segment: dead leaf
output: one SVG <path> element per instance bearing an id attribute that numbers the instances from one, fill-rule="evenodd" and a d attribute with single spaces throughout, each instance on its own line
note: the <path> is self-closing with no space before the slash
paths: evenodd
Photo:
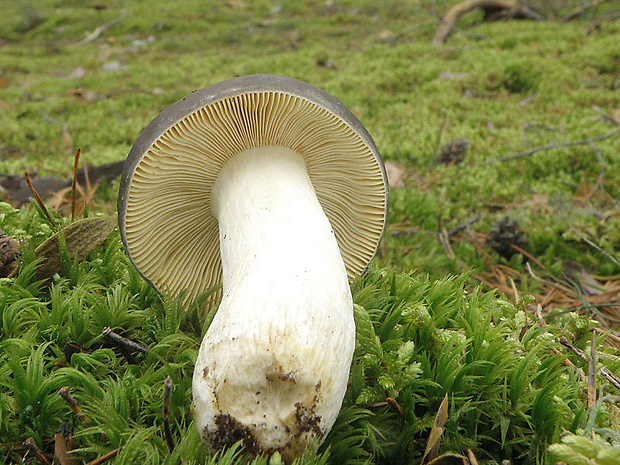
<path id="1" fill-rule="evenodd" d="M 620 108 L 618 108 L 613 111 L 613 117 L 612 117 L 616 124 L 620 125 Z"/>
<path id="2" fill-rule="evenodd" d="M 431 429 L 421 464 L 425 464 L 432 463 L 437 458 L 438 450 L 444 428 L 443 427 L 448 415 L 448 395 L 446 394 L 440 405 L 435 418 L 434 423 Z"/>
<path id="3" fill-rule="evenodd" d="M 104 243 L 118 224 L 117 216 L 111 217 L 99 217 L 85 218 L 74 222 L 49 238 L 36 248 L 35 252 L 36 258 L 44 258 L 37 272 L 37 279 L 44 280 L 52 278 L 55 273 L 62 273 L 61 257 L 59 245 L 61 233 L 63 235 L 68 254 L 71 260 L 82 261 L 100 245 Z"/>

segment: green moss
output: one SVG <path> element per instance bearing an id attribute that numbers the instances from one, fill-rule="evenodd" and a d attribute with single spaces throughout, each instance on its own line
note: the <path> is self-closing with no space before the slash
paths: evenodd
<path id="1" fill-rule="evenodd" d="M 620 166 L 617 135 L 595 143 L 544 151 L 512 160 L 488 164 L 491 160 L 547 144 L 580 140 L 609 133 L 616 127 L 607 117 L 617 110 L 619 23 L 601 19 L 593 29 L 586 20 L 565 23 L 518 21 L 484 23 L 479 13 L 466 16 L 444 46 L 429 46 L 437 24 L 434 7 L 442 13 L 457 0 L 440 2 L 311 1 L 276 4 L 264 0 L 207 4 L 198 0 L 175 2 L 108 1 L 101 9 L 92 2 L 43 0 L 5 2 L 0 20 L 0 173 L 21 175 L 24 170 L 69 178 L 74 149 L 79 145 L 89 166 L 123 159 L 143 127 L 165 107 L 193 90 L 244 73 L 277 73 L 305 80 L 333 94 L 356 113 L 371 133 L 386 161 L 397 161 L 413 174 L 402 187 L 391 187 L 390 222 L 376 261 L 398 272 L 421 271 L 436 279 L 465 272 L 487 273 L 500 263 L 521 273 L 515 284 L 520 293 L 538 293 L 541 284 L 529 275 L 518 256 L 508 263 L 487 247 L 483 240 L 494 222 L 507 215 L 518 220 L 528 239 L 528 252 L 541 261 L 550 276 L 562 277 L 565 261 L 577 262 L 595 275 L 612 276 L 620 272 L 616 264 L 570 231 L 574 227 L 613 256 L 620 247 L 618 205 Z M 144 337 L 157 342 L 162 305 L 120 259 L 110 279 L 103 265 L 94 272 L 104 289 L 85 286 L 78 298 L 68 283 L 58 280 L 55 299 L 73 308 L 71 321 L 77 328 L 73 334 L 49 319 L 28 336 L 44 341 L 64 341 L 71 336 L 90 343 L 97 337 L 78 316 L 86 302 L 106 308 L 108 293 L 123 281 L 141 311 L 149 307 Z M 404 405 L 426 412 L 403 428 L 390 423 L 387 412 L 372 412 L 352 406 L 343 417 L 337 434 L 388 424 L 385 442 L 364 435 L 349 452 L 332 446 L 333 457 L 385 456 L 403 457 L 421 445 L 440 395 L 438 387 L 429 401 L 419 400 L 416 383 L 432 372 L 429 363 L 417 358 L 424 375 L 410 380 L 416 387 Z M 10 212 L 1 217 L 2 228 L 37 245 L 49 233 L 42 218 L 31 211 L 24 218 Z M 475 410 L 463 400 L 451 421 L 451 443 L 476 444 L 482 434 L 472 427 Z M 394 380 L 378 376 L 364 395 L 369 399 L 383 391 L 404 392 L 396 386 L 407 377 L 396 365 L 406 350 L 388 346 L 386 362 L 395 369 Z M 469 342 L 461 340 L 455 327 L 441 328 L 426 340 L 435 349 L 447 346 L 457 359 Z M 437 149 L 456 138 L 470 142 L 463 164 L 437 166 Z M 516 413 L 508 408 L 489 428 L 498 444 L 508 447 Z M 573 400 L 557 404 L 551 394 L 535 388 L 527 402 L 553 405 L 566 416 L 566 405 L 574 412 L 580 404 Z M 153 433 L 148 421 L 129 434 L 123 419 L 119 431 L 105 431 L 119 443 Z M 97 209 L 113 213 L 118 183 L 99 187 Z M 538 418 L 541 433 L 531 440 L 531 457 L 542 451 L 542 441 L 556 435 L 545 418 Z M 78 357 L 81 372 L 98 372 L 109 353 L 100 351 L 95 358 Z M 450 240 L 453 259 L 437 233 L 463 224 L 474 217 L 479 219 Z M 193 336 L 182 336 L 174 350 L 191 360 Z M 89 43 L 76 45 L 97 27 L 119 18 L 123 18 Z M 19 297 L 40 299 L 36 285 L 23 278 Z M 199 439 L 187 428 L 178 434 L 189 451 Z M 538 1 L 551 15 L 559 15 L 570 6 Z M 15 419 L 5 392 L 0 400 L 1 417 Z M 25 433 L 32 414 L 24 410 L 20 433 Z M 158 457 L 166 447 L 157 442 L 147 453 Z M 45 368 L 58 356 L 58 350 L 43 355 Z M 425 302 L 414 301 L 406 308 L 433 308 Z M 127 334 L 143 335 L 131 319 Z M 24 349 L 18 356 L 25 361 L 35 352 Z M 93 457 L 103 449 L 93 444 L 87 453 Z M 181 408 L 184 429 L 191 420 L 187 412 Z M 120 369 L 121 359 L 108 359 L 114 370 Z M 413 445 L 393 431 L 414 436 Z M 23 315 L 40 312 L 39 303 Z M 573 412 L 572 426 L 582 422 Z M 603 5 L 592 17 L 612 7 Z M 107 252 L 115 256 L 117 243 Z"/>

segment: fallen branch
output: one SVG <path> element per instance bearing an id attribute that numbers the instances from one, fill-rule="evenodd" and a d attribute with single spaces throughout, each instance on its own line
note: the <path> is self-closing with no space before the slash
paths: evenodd
<path id="1" fill-rule="evenodd" d="M 442 18 L 433 40 L 433 45 L 442 45 L 445 41 L 452 31 L 457 20 L 465 14 L 473 10 L 480 8 L 484 9 L 486 13 L 490 11 L 495 12 L 504 10 L 510 12 L 511 16 L 516 16 L 533 20 L 541 20 L 542 18 L 532 10 L 526 7 L 520 5 L 516 2 L 505 0 L 466 0 L 452 7 Z"/>
<path id="2" fill-rule="evenodd" d="M 96 28 L 93 32 L 89 34 L 83 39 L 72 45 L 75 46 L 79 46 L 84 45 L 93 41 L 97 39 L 101 34 L 115 25 L 121 21 L 126 17 L 124 13 L 118 17 Z"/>
<path id="3" fill-rule="evenodd" d="M 552 142 L 544 146 L 537 147 L 524 151 L 489 160 L 484 163 L 486 165 L 520 158 L 531 155 L 535 153 L 547 150 L 570 147 L 580 145 L 589 145 L 596 142 L 613 137 L 620 132 L 620 128 L 619 128 L 611 132 L 595 137 L 587 139 L 562 143 L 554 143 Z"/>

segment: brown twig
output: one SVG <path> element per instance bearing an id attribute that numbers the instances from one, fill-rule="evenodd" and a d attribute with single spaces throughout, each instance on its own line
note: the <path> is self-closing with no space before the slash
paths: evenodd
<path id="1" fill-rule="evenodd" d="M 37 446 L 33 438 L 31 437 L 23 441 L 23 445 L 29 451 L 42 463 L 46 465 L 50 465 L 49 461 Z"/>
<path id="2" fill-rule="evenodd" d="M 81 148 L 79 146 L 75 153 L 74 159 L 73 174 L 71 188 L 71 216 L 72 222 L 75 218 L 76 205 L 77 195 L 76 187 L 77 185 L 77 179 L 78 165 L 81 152 Z"/>
<path id="3" fill-rule="evenodd" d="M 58 391 L 58 395 L 62 397 L 79 419 L 83 422 L 88 422 L 88 418 L 83 412 L 77 403 L 76 399 L 71 395 L 69 386 L 64 386 Z"/>
<path id="4" fill-rule="evenodd" d="M 100 465 L 109 460 L 115 457 L 122 448 L 120 447 L 116 449 L 115 449 L 104 455 L 92 461 L 87 463 L 86 465 Z"/>
<path id="5" fill-rule="evenodd" d="M 596 336 L 594 332 L 592 332 L 590 356 L 588 367 L 588 395 L 587 399 L 588 409 L 591 411 L 595 407 L 596 403 L 596 340 Z"/>
<path id="6" fill-rule="evenodd" d="M 553 149 L 570 147 L 580 145 L 586 145 L 613 137 L 620 132 L 620 128 L 608 133 L 595 137 L 587 139 L 562 143 L 550 143 L 544 146 L 537 147 L 524 151 L 489 160 L 484 163 L 486 165 L 515 159 L 531 155 L 538 152 Z"/>
<path id="7" fill-rule="evenodd" d="M 169 419 L 169 412 L 171 396 L 173 387 L 173 383 L 171 378 L 168 375 L 164 382 L 162 409 L 163 426 L 166 442 L 171 453 L 173 451 L 175 446 L 173 437 L 171 431 Z"/>
<path id="8" fill-rule="evenodd" d="M 456 256 L 451 246 L 450 241 L 447 230 L 442 226 L 438 232 L 439 243 L 441 243 L 447 256 L 451 260 L 455 260 Z"/>
<path id="9" fill-rule="evenodd" d="M 26 171 L 24 175 L 25 180 L 31 192 L 37 203 L 45 215 L 52 227 L 56 228 L 56 224 L 44 204 L 41 198 L 36 190 L 32 184 L 30 174 Z"/>
<path id="10" fill-rule="evenodd" d="M 528 252 L 524 249 L 515 244 L 511 243 L 510 246 L 512 248 L 530 260 L 537 264 L 540 268 L 544 270 L 546 268 L 545 265 Z"/>

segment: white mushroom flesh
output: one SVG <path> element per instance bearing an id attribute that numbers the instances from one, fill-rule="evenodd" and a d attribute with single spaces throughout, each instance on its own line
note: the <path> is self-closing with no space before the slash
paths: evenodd
<path id="1" fill-rule="evenodd" d="M 304 158 L 293 150 L 278 145 L 247 149 L 226 162 L 214 185 L 211 196 L 211 211 L 218 220 L 223 274 L 223 296 L 219 309 L 204 338 L 198 355 L 193 381 L 195 420 L 203 438 L 216 449 L 242 439 L 246 448 L 262 451 L 279 451 L 287 459 L 298 455 L 309 440 L 321 441 L 333 425 L 345 394 L 355 341 L 352 301 L 346 270 L 333 229 L 320 204 L 308 175 Z"/>

